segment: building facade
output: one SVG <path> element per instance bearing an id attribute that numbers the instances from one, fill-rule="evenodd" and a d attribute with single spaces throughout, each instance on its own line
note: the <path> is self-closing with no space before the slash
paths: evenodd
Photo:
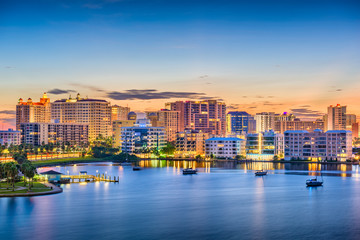
<path id="1" fill-rule="evenodd" d="M 192 130 L 184 130 L 186 131 L 177 133 L 176 142 L 176 148 L 175 157 L 194 157 L 198 155 L 203 156 L 205 156 L 205 140 L 208 138 L 209 134 L 196 131 Z"/>
<path id="2" fill-rule="evenodd" d="M 8 145 L 6 146 L 15 145 L 20 145 L 21 143 L 21 135 L 20 131 L 15 131 L 12 129 L 8 129 L 7 131 L 3 130 L 0 130 L 0 145 Z"/>
<path id="3" fill-rule="evenodd" d="M 291 121 L 275 121 L 275 126 L 274 131 L 277 133 L 284 133 L 285 131 L 292 130 L 300 130 L 313 131 L 317 129 L 319 129 L 323 131 L 325 130 L 325 123 L 324 121 L 319 119 L 315 121 L 303 121 L 299 119 L 295 119 Z"/>
<path id="4" fill-rule="evenodd" d="M 121 128 L 124 127 L 131 127 L 135 125 L 136 120 L 115 120 L 117 121 L 113 121 L 113 147 L 117 148 L 121 148 Z"/>
<path id="5" fill-rule="evenodd" d="M 246 158 L 252 160 L 273 160 L 275 156 L 281 158 L 284 152 L 284 139 L 282 134 L 277 134 L 271 130 L 260 133 L 248 134 L 246 141 Z"/>
<path id="6" fill-rule="evenodd" d="M 16 106 L 16 129 L 20 131 L 20 124 L 23 123 L 28 123 L 37 122 L 46 123 L 50 122 L 51 118 L 51 114 L 50 113 L 51 107 L 50 98 L 48 98 L 46 93 L 45 92 L 39 102 L 33 102 L 31 98 L 29 98 L 26 102 L 21 98 L 18 100 L 18 104 Z"/>
<path id="7" fill-rule="evenodd" d="M 79 93 L 76 98 L 73 98 L 58 100 L 52 103 L 51 110 L 51 117 L 55 122 L 64 123 L 75 123 L 84 124 L 88 125 L 89 129 L 89 138 L 92 140 L 101 135 L 105 137 L 112 136 L 111 113 L 111 108 L 110 103 L 104 100 L 97 99 L 81 98 Z"/>
<path id="8" fill-rule="evenodd" d="M 216 158 L 218 158 L 235 159 L 237 155 L 238 156 L 246 154 L 245 153 L 245 140 L 237 138 L 212 138 L 205 140 L 205 149 L 206 157 L 210 157 L 212 156 Z"/>
<path id="9" fill-rule="evenodd" d="M 327 118 L 327 130 L 346 130 L 346 106 L 342 106 L 339 104 L 335 105 L 337 106 L 332 106 L 332 105 L 328 107 Z"/>
<path id="10" fill-rule="evenodd" d="M 256 132 L 259 133 L 271 130 L 273 130 L 275 126 L 275 113 L 273 112 L 263 112 L 261 113 L 256 113 L 255 117 L 256 125 Z"/>
<path id="11" fill-rule="evenodd" d="M 179 131 L 183 131 L 186 129 L 192 129 L 196 131 L 218 135 L 225 135 L 226 131 L 226 104 L 222 102 L 215 100 L 205 100 L 201 101 L 179 101 L 171 103 L 166 103 L 166 108 L 175 111 L 179 111 Z"/>
<path id="12" fill-rule="evenodd" d="M 322 161 L 345 161 L 352 158 L 352 135 L 350 131 L 342 130 L 330 130 L 325 132 L 317 130 L 312 132 L 304 131 L 287 131 L 284 133 L 285 151 L 285 160 L 294 160 L 301 159 L 305 160 Z"/>
<path id="13" fill-rule="evenodd" d="M 130 108 L 128 107 L 124 107 L 116 105 L 112 105 L 114 106 L 111 106 L 111 121 L 119 121 L 126 120 L 128 119 L 128 115 L 130 112 Z"/>
<path id="14" fill-rule="evenodd" d="M 256 130 L 256 122 L 253 116 L 247 113 L 248 112 L 238 111 L 232 111 L 227 113 L 226 117 L 227 129 L 227 134 L 237 134 L 241 135 L 249 133 L 254 133 Z"/>
<path id="15" fill-rule="evenodd" d="M 152 127 L 150 123 L 147 119 L 139 119 L 134 126 L 130 127 L 121 127 L 121 146 L 122 152 L 131 154 L 135 153 L 139 153 L 143 150 L 148 150 L 155 149 L 159 150 L 166 146 L 165 132 L 165 128 L 161 127 Z"/>
<path id="16" fill-rule="evenodd" d="M 68 143 L 72 145 L 79 146 L 84 146 L 88 144 L 88 125 L 84 124 L 70 123 L 22 123 L 20 129 L 21 127 L 21 142 L 26 144 L 30 144 L 35 146 L 39 146 L 43 144 L 50 144 L 48 143 L 59 144 Z"/>

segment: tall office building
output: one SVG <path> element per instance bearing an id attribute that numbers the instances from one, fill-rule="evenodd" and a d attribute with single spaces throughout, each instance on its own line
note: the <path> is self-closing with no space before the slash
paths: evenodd
<path id="1" fill-rule="evenodd" d="M 275 113 L 273 112 L 263 112 L 261 113 L 256 113 L 255 117 L 256 123 L 256 132 L 259 133 L 271 130 L 273 130 L 275 126 Z"/>
<path id="2" fill-rule="evenodd" d="M 176 133 L 180 131 L 179 122 L 179 112 L 177 111 L 173 111 L 166 109 L 161 109 L 160 111 L 147 113 L 147 117 L 150 121 L 151 125 L 154 127 L 164 127 L 166 132 L 166 141 L 171 142 L 176 141 Z"/>
<path id="3" fill-rule="evenodd" d="M 346 130 L 346 106 L 340 106 L 340 104 L 335 105 L 337 106 L 332 106 L 332 105 L 328 107 L 327 118 L 327 130 Z"/>
<path id="4" fill-rule="evenodd" d="M 20 128 L 20 124 L 23 123 L 31 123 L 35 122 L 46 123 L 50 122 L 51 117 L 50 114 L 51 105 L 50 104 L 50 98 L 48 98 L 46 93 L 44 93 L 42 97 L 41 99 L 40 97 L 40 102 L 33 102 L 31 98 L 30 98 L 25 102 L 21 97 L 19 100 L 17 105 L 16 106 L 16 129 L 19 130 Z"/>
<path id="5" fill-rule="evenodd" d="M 217 100 L 204 100 L 202 101 L 179 101 L 171 103 L 166 104 L 167 108 L 173 111 L 178 111 L 180 116 L 179 127 L 179 131 L 184 131 L 184 129 L 190 129 L 207 133 L 218 135 L 225 135 L 226 131 L 226 104 L 222 102 L 218 102 Z"/>
<path id="6" fill-rule="evenodd" d="M 240 111 L 232 111 L 227 113 L 226 117 L 227 129 L 227 134 L 237 134 L 241 135 L 243 134 L 252 133 L 256 131 L 256 123 L 254 117 L 252 116 L 246 112 Z"/>
<path id="7" fill-rule="evenodd" d="M 128 119 L 128 115 L 130 111 L 130 108 L 128 107 L 124 107 L 116 105 L 112 105 L 114 106 L 111 106 L 111 121 L 126 120 Z"/>
<path id="8" fill-rule="evenodd" d="M 73 98 L 58 100 L 52 103 L 51 110 L 51 117 L 55 122 L 64 123 L 78 123 L 87 124 L 89 127 L 89 138 L 94 139 L 100 135 L 107 137 L 112 136 L 111 132 L 112 128 L 111 121 L 111 108 L 110 103 L 105 100 L 84 98 L 81 98 L 79 93 L 76 98 Z"/>

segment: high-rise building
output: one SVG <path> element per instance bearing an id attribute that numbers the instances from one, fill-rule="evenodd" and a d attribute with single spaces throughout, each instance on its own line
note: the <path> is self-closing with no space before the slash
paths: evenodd
<path id="1" fill-rule="evenodd" d="M 335 105 L 337 106 L 332 106 L 332 105 L 328 107 L 327 118 L 327 130 L 346 130 L 346 106 L 340 106 L 340 104 Z"/>
<path id="2" fill-rule="evenodd" d="M 247 113 L 248 112 L 238 111 L 232 111 L 227 113 L 226 117 L 227 127 L 227 134 L 237 134 L 241 135 L 243 134 L 252 133 L 256 131 L 256 123 L 254 117 Z"/>
<path id="3" fill-rule="evenodd" d="M 284 136 L 285 150 L 285 160 L 295 160 L 300 159 L 304 160 L 325 161 L 345 161 L 352 158 L 352 137 L 350 131 L 342 130 L 331 130 L 324 132 L 320 130 L 316 130 L 312 132 L 301 130 L 303 131 L 285 131 Z"/>
<path id="4" fill-rule="evenodd" d="M 256 113 L 255 117 L 256 125 L 256 131 L 257 133 L 273 130 L 275 126 L 275 113 L 273 112 L 264 112 L 260 113 Z"/>
<path id="5" fill-rule="evenodd" d="M 7 146 L 14 145 L 20 145 L 21 143 L 21 136 L 20 131 L 15 131 L 12 129 L 8 129 L 7 131 L 3 130 L 0 130 L 0 145 L 9 145 Z"/>
<path id="6" fill-rule="evenodd" d="M 179 112 L 177 111 L 173 111 L 166 109 L 161 109 L 160 111 L 147 113 L 147 116 L 150 121 L 152 126 L 155 127 L 164 127 L 166 132 L 166 139 L 168 142 L 172 142 L 176 140 L 176 133 L 180 131 L 179 122 Z"/>
<path id="7" fill-rule="evenodd" d="M 111 121 L 123 120 L 127 120 L 128 119 L 128 115 L 130 111 L 130 108 L 128 107 L 124 107 L 116 105 L 112 105 L 114 106 L 111 106 Z"/>
<path id="8" fill-rule="evenodd" d="M 178 157 L 194 157 L 198 155 L 204 156 L 205 154 L 205 140 L 209 138 L 209 134 L 196 131 L 192 130 L 186 130 L 183 132 L 179 132 L 177 133 L 176 144 L 176 149 L 175 156 Z"/>
<path id="9" fill-rule="evenodd" d="M 40 97 L 40 102 L 33 102 L 31 98 L 29 98 L 25 103 L 22 98 L 20 98 L 17 105 L 16 106 L 16 129 L 19 130 L 20 128 L 20 124 L 23 123 L 28 123 L 37 122 L 46 123 L 50 122 L 51 117 L 50 112 L 51 106 L 50 102 L 50 98 L 48 98 L 46 93 L 44 93 L 42 97 L 41 99 Z"/>
<path id="10" fill-rule="evenodd" d="M 171 103 L 166 104 L 167 108 L 173 111 L 178 111 L 180 116 L 179 127 L 179 131 L 184 131 L 184 129 L 190 129 L 207 133 L 218 135 L 225 135 L 226 131 L 226 104 L 222 102 L 215 100 L 205 100 L 201 101 L 179 101 Z"/>
<path id="11" fill-rule="evenodd" d="M 36 146 L 52 143 L 57 144 L 69 143 L 73 145 L 86 145 L 88 142 L 88 124 L 68 123 L 22 123 L 20 127 L 21 129 L 21 139 L 22 143 L 29 144 Z"/>
<path id="12" fill-rule="evenodd" d="M 135 125 L 131 127 L 121 127 L 121 146 L 122 152 L 129 153 L 139 153 L 144 149 L 150 150 L 154 148 L 158 150 L 165 147 L 166 143 L 165 138 L 165 129 L 162 127 L 152 127 L 148 119 L 138 119 Z"/>
<path id="13" fill-rule="evenodd" d="M 89 127 L 89 138 L 94 139 L 100 135 L 107 137 L 112 136 L 111 132 L 112 128 L 111 121 L 111 108 L 110 103 L 105 100 L 84 98 L 81 98 L 79 93 L 76 98 L 73 98 L 58 100 L 52 103 L 51 108 L 51 117 L 55 122 L 64 123 L 78 123 L 87 124 Z"/>
<path id="14" fill-rule="evenodd" d="M 277 133 L 283 133 L 288 130 L 301 130 L 314 131 L 315 129 L 319 129 L 323 131 L 325 130 L 325 125 L 324 121 L 319 119 L 314 121 L 305 121 L 295 118 L 297 119 L 295 119 L 291 121 L 275 121 L 275 126 L 274 131 Z"/>

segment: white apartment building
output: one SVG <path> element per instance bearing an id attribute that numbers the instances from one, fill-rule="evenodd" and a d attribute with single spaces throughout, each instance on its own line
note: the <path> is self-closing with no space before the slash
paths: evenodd
<path id="1" fill-rule="evenodd" d="M 238 138 L 220 138 L 222 137 L 216 138 L 212 138 L 205 140 L 205 156 L 208 157 L 212 156 L 212 155 L 217 158 L 225 158 L 232 159 L 236 158 L 237 155 L 245 155 L 245 140 Z"/>
<path id="2" fill-rule="evenodd" d="M 275 113 L 273 112 L 264 112 L 260 113 L 256 113 L 256 115 L 254 116 L 256 123 L 256 132 L 259 133 L 267 131 L 272 130 L 275 128 Z"/>
<path id="3" fill-rule="evenodd" d="M 352 135 L 351 131 L 341 130 L 330 130 L 326 132 L 320 130 L 316 130 L 312 132 L 304 131 L 284 131 L 284 142 L 285 160 L 294 160 L 298 159 L 320 161 L 345 161 L 352 158 Z"/>

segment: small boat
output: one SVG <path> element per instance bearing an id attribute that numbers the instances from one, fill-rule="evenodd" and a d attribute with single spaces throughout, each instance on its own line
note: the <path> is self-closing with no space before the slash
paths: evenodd
<path id="1" fill-rule="evenodd" d="M 196 169 L 188 168 L 187 169 L 183 169 L 183 175 L 193 174 L 197 174 L 197 170 Z"/>
<path id="2" fill-rule="evenodd" d="M 313 179 L 310 179 L 306 180 L 306 184 L 309 188 L 310 187 L 322 186 L 323 182 L 323 181 L 318 180 L 317 177 Z"/>
<path id="3" fill-rule="evenodd" d="M 267 175 L 267 171 L 259 170 L 255 172 L 255 176 L 263 176 Z"/>
<path id="4" fill-rule="evenodd" d="M 133 169 L 133 171 L 138 171 L 142 170 L 142 168 L 138 166 L 134 166 Z"/>

